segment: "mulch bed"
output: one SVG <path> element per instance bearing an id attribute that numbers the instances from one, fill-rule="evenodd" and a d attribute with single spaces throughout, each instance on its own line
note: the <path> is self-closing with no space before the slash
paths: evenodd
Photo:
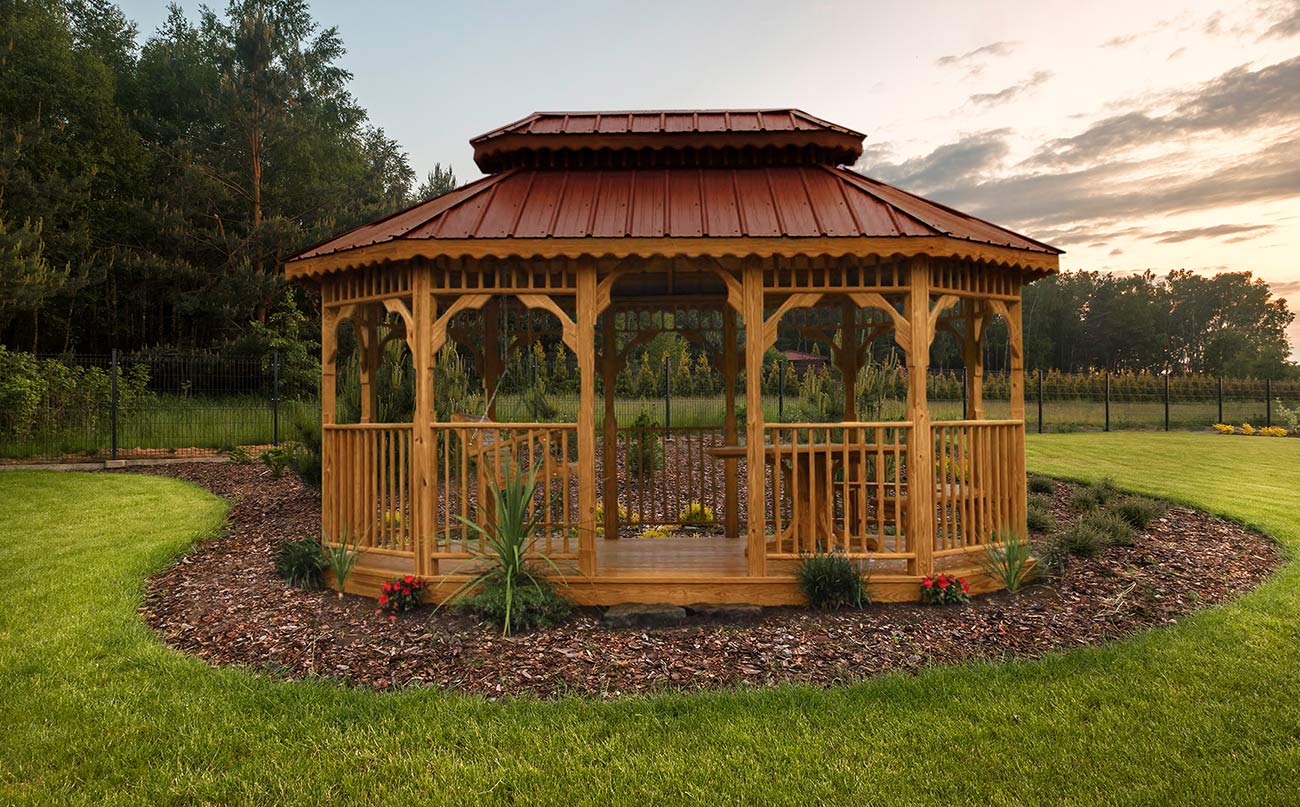
<path id="1" fill-rule="evenodd" d="M 180 464 L 128 470 L 189 480 L 231 501 L 228 528 L 149 581 L 142 615 L 168 644 L 217 665 L 239 665 L 294 679 L 323 677 L 373 689 L 428 685 L 493 698 L 506 696 L 555 697 L 566 695 L 609 698 L 638 693 L 800 683 L 828 686 L 892 671 L 908 671 L 981 659 L 1029 658 L 1110 641 L 1169 624 L 1194 611 L 1232 599 L 1264 580 L 1281 561 L 1277 547 L 1267 538 L 1234 523 L 1185 508 L 1172 508 L 1130 547 L 1112 547 L 1093 559 L 1069 558 L 1061 576 L 1014 594 L 985 595 L 966 605 L 881 604 L 850 612 L 822 613 L 795 608 L 765 609 L 763 617 L 746 625 L 695 620 L 676 628 L 615 630 L 602 625 L 599 609 L 584 609 L 565 625 L 503 640 L 495 628 L 448 609 L 420 609 L 391 622 L 374 615 L 374 600 L 289 588 L 274 575 L 273 559 L 280 542 L 318 533 L 320 498 L 289 473 L 274 481 L 265 467 L 222 464 Z M 1059 519 L 1068 514 L 1069 485 L 1060 484 L 1052 500 Z"/>

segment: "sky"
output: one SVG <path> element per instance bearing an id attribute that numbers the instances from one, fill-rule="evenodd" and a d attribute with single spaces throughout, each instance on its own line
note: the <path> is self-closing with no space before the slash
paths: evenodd
<path id="1" fill-rule="evenodd" d="M 871 2 L 568 2 L 530 3 L 318 2 L 311 9 L 324 26 L 337 26 L 348 51 L 342 65 L 353 73 L 352 91 L 375 124 L 404 146 L 421 177 L 436 162 L 451 165 L 462 182 L 479 177 L 467 140 L 534 111 L 793 107 L 868 134 L 860 171 L 1066 249 L 1061 268 L 1112 271 L 1253 271 L 1300 312 L 1300 0 L 1248 0 L 1244 2 Z M 161 0 L 121 0 L 123 9 L 147 37 L 167 12 Z M 1300 356 L 1299 321 L 1289 333 Z M 180 3 L 194 17 L 198 3 Z"/>

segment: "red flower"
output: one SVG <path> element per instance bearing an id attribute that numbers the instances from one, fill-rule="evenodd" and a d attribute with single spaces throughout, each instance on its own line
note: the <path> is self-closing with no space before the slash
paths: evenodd
<path id="1" fill-rule="evenodd" d="M 927 577 L 923 581 L 922 585 L 928 589 L 933 587 L 934 583 L 932 578 Z"/>
<path id="2" fill-rule="evenodd" d="M 946 577 L 941 575 L 938 584 L 940 588 L 946 590 L 949 586 L 949 582 Z"/>
<path id="3" fill-rule="evenodd" d="M 383 609 L 376 609 L 374 613 L 376 614 L 374 615 L 379 615 L 383 613 L 382 610 Z"/>
<path id="4" fill-rule="evenodd" d="M 404 595 L 409 596 L 411 593 L 411 589 L 408 587 L 403 587 L 401 593 Z"/>
<path id="5" fill-rule="evenodd" d="M 964 592 L 969 594 L 970 589 L 968 583 L 963 579 L 961 579 L 960 582 Z"/>
<path id="6" fill-rule="evenodd" d="M 414 581 L 414 577 L 411 575 L 407 575 L 403 579 L 403 583 L 410 584 Z"/>
<path id="7" fill-rule="evenodd" d="M 379 605 L 385 605 L 389 602 L 389 598 L 386 594 L 382 594 L 378 599 Z"/>
<path id="8" fill-rule="evenodd" d="M 390 614 L 388 618 L 390 622 L 394 622 L 396 619 L 396 615 Z"/>

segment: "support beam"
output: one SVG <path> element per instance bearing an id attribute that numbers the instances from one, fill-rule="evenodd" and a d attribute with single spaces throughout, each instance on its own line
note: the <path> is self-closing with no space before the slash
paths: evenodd
<path id="1" fill-rule="evenodd" d="M 381 316 L 371 303 L 358 306 L 357 314 L 353 320 L 358 340 L 360 388 L 360 423 L 374 423 L 378 416 L 378 389 L 376 380 L 381 354 L 381 346 L 378 332 Z"/>
<path id="2" fill-rule="evenodd" d="M 434 465 L 434 446 L 432 425 L 436 414 L 433 396 L 433 355 L 432 330 L 437 314 L 437 303 L 432 289 L 430 268 L 426 261 L 415 261 L 412 266 L 412 318 L 414 326 L 412 359 L 415 383 L 415 403 L 413 419 L 411 459 L 411 480 L 412 509 L 415 520 L 413 533 L 414 565 L 417 574 L 426 576 L 437 573 L 436 563 L 431 559 L 435 507 L 438 491 Z"/>
<path id="3" fill-rule="evenodd" d="M 483 308 L 482 372 L 485 398 L 487 404 L 486 415 L 489 421 L 496 421 L 496 395 L 502 370 L 503 359 L 500 344 L 500 316 L 501 298 L 497 297 L 487 302 Z"/>
<path id="4" fill-rule="evenodd" d="M 908 569 L 911 574 L 928 575 L 933 574 L 933 556 L 935 537 L 935 471 L 930 418 L 927 399 L 927 378 L 931 338 L 930 299 L 930 273 L 929 258 L 917 255 L 909 260 L 909 289 L 906 318 L 910 327 L 907 352 L 908 378 L 907 418 L 912 424 L 907 453 L 908 509 L 906 526 L 908 543 L 915 556 Z"/>
<path id="5" fill-rule="evenodd" d="M 746 389 L 747 467 L 748 484 L 747 539 L 748 574 L 760 578 L 766 574 L 765 476 L 764 425 L 761 392 L 761 382 L 766 324 L 764 319 L 763 270 L 761 259 L 751 256 L 745 260 L 742 280 L 744 305 Z"/>
<path id="6" fill-rule="evenodd" d="M 965 378 L 969 411 L 967 415 L 967 419 L 982 420 L 985 416 L 983 399 L 984 359 L 984 334 L 985 316 L 982 304 L 969 300 L 962 343 L 964 365 L 966 369 Z"/>
<path id="7" fill-rule="evenodd" d="M 725 397 L 724 444 L 730 446 L 737 445 L 738 438 L 737 420 L 735 410 L 735 390 L 738 371 L 736 312 L 728 307 L 723 309 L 722 352 L 721 371 Z M 738 459 L 729 456 L 724 462 L 724 493 L 725 497 L 724 532 L 728 538 L 739 538 L 738 499 Z"/>
<path id="8" fill-rule="evenodd" d="M 617 355 L 615 324 L 615 311 L 606 310 L 601 329 L 602 341 L 601 364 L 604 404 L 602 443 L 603 453 L 603 527 L 605 540 L 614 540 L 618 538 L 618 475 L 617 452 L 617 426 L 615 410 L 615 387 L 616 377 L 622 363 Z"/>
<path id="9" fill-rule="evenodd" d="M 846 299 L 841 304 L 841 337 L 836 357 L 841 373 L 844 390 L 844 403 L 842 419 L 846 421 L 857 421 L 856 398 L 856 387 L 860 356 L 858 340 L 857 315 L 857 308 L 851 301 Z"/>
<path id="10" fill-rule="evenodd" d="M 579 568 L 583 575 L 590 576 L 595 574 L 595 450 L 594 441 L 595 321 L 597 302 L 596 262 L 592 258 L 584 257 L 577 260 L 576 321 L 573 325 L 573 339 L 570 346 L 575 351 L 580 382 L 580 396 L 577 419 L 578 461 L 580 470 L 578 488 L 579 514 Z M 546 297 L 550 305 L 544 304 L 540 306 L 558 312 L 558 307 Z M 562 323 L 568 319 L 560 312 Z"/>

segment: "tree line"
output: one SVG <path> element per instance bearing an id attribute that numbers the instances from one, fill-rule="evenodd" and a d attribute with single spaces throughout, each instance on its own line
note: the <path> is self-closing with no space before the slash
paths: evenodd
<path id="1" fill-rule="evenodd" d="M 318 25 L 304 0 L 232 0 L 221 13 L 203 7 L 193 19 L 173 4 L 163 25 L 146 36 L 107 0 L 9 0 L 0 6 L 4 30 L 0 72 L 0 344 L 35 353 L 200 349 L 256 354 L 275 348 L 292 354 L 296 374 L 312 378 L 319 317 L 317 298 L 284 280 L 279 259 L 339 231 L 456 187 L 455 175 L 438 164 L 420 185 L 403 147 L 372 122 L 349 90 L 350 74 L 338 64 L 346 49 L 336 28 Z M 1028 369 L 1188 372 L 1277 378 L 1296 374 L 1284 332 L 1294 316 L 1263 282 L 1242 271 L 1208 277 L 1180 270 L 1162 276 L 1069 272 L 1028 285 L 1024 292 L 1025 356 Z M 986 361 L 991 370 L 1006 369 L 1008 359 L 1004 323 L 992 323 Z M 934 341 L 933 367 L 959 367 L 961 352 L 946 333 Z M 675 351 L 672 372 L 705 379 L 699 355 Z M 636 356 L 639 387 L 657 381 L 662 355 Z"/>

